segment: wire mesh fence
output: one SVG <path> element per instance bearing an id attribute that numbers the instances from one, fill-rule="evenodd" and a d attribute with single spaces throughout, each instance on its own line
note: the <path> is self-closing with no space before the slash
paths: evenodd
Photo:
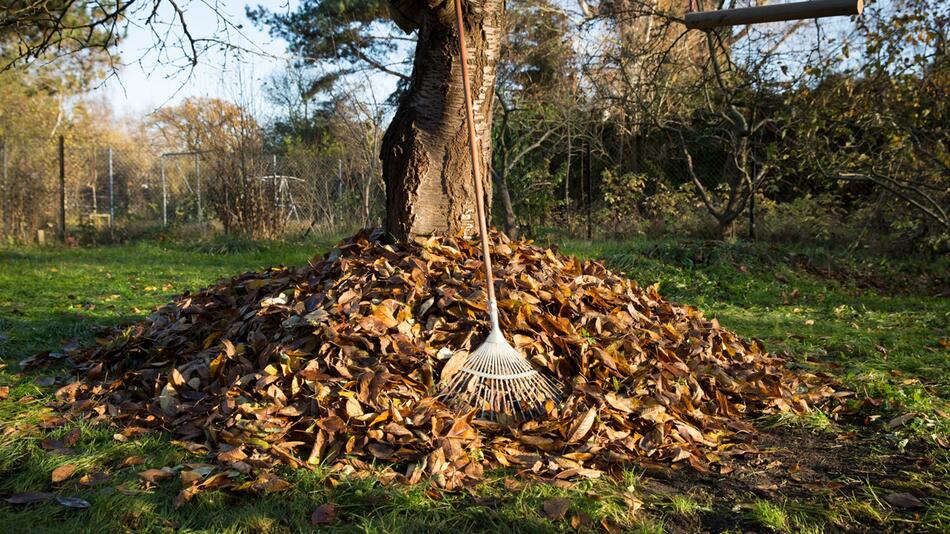
<path id="1" fill-rule="evenodd" d="M 25 242 L 64 239 L 82 242 L 113 241 L 147 234 L 156 230 L 191 226 L 256 237 L 279 237 L 290 232 L 331 232 L 382 224 L 385 190 L 376 158 L 297 148 L 280 154 L 266 151 L 164 150 L 125 142 L 118 146 L 101 146 L 63 140 L 61 153 L 58 139 L 0 139 L 0 242 Z M 510 206 L 505 206 L 497 194 L 493 212 L 498 226 L 503 226 L 511 215 L 524 233 L 536 233 L 548 228 L 576 236 L 617 234 L 641 231 L 644 224 L 677 224 L 690 214 L 703 214 L 708 208 L 700 203 L 691 174 L 706 187 L 712 199 L 734 211 L 742 206 L 729 200 L 730 184 L 739 183 L 735 160 L 720 148 L 692 143 L 689 166 L 680 145 L 660 140 L 641 143 L 636 152 L 611 154 L 593 149 L 590 143 L 577 145 L 569 152 L 509 172 L 506 178 Z"/>
<path id="2" fill-rule="evenodd" d="M 384 190 L 381 179 L 349 162 L 298 149 L 294 154 L 212 151 L 163 151 L 152 148 L 126 145 L 121 147 L 91 146 L 63 140 L 61 153 L 58 139 L 0 139 L 0 239 L 4 242 L 26 242 L 59 239 L 117 239 L 152 230 L 193 224 L 258 237 L 276 237 L 290 230 L 329 231 L 339 228 L 379 224 Z"/>

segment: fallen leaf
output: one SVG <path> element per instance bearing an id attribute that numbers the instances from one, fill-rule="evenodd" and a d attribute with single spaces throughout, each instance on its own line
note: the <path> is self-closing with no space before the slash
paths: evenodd
<path id="1" fill-rule="evenodd" d="M 888 429 L 892 430 L 904 425 L 916 418 L 919 415 L 915 412 L 910 412 L 894 418 L 889 421 L 887 425 Z"/>
<path id="2" fill-rule="evenodd" d="M 562 497 L 556 497 L 544 501 L 542 505 L 544 515 L 551 520 L 559 520 L 563 519 L 570 508 L 570 500 Z"/>
<path id="3" fill-rule="evenodd" d="M 67 479 L 73 475 L 77 469 L 77 466 L 74 464 L 64 464 L 52 470 L 51 479 L 53 483 L 58 483 L 63 481 Z"/>
<path id="4" fill-rule="evenodd" d="M 168 468 L 163 468 L 161 469 L 149 469 L 139 473 L 138 476 L 145 481 L 151 483 L 155 483 L 175 477 L 174 476 L 174 471 Z"/>
<path id="5" fill-rule="evenodd" d="M 584 438 L 590 430 L 593 424 L 597 414 L 597 409 L 592 407 L 580 418 L 572 428 L 568 437 L 567 442 L 572 443 L 577 442 Z"/>
<path id="6" fill-rule="evenodd" d="M 893 506 L 906 509 L 919 509 L 925 507 L 924 503 L 910 493 L 892 493 L 885 496 L 884 499 Z"/>
<path id="7" fill-rule="evenodd" d="M 61 505 L 69 508 L 80 509 L 88 509 L 91 505 L 89 502 L 83 499 L 74 497 L 63 497 L 57 496 L 55 499 L 56 502 Z"/>
<path id="8" fill-rule="evenodd" d="M 4 499 L 7 502 L 13 504 L 30 504 L 38 502 L 43 502 L 51 500 L 55 498 L 55 494 L 44 492 L 25 492 L 23 493 L 17 493 L 9 496 Z"/>
<path id="9" fill-rule="evenodd" d="M 311 525 L 324 525 L 333 523 L 336 519 L 336 510 L 334 504 L 324 504 L 315 508 L 311 516 Z"/>

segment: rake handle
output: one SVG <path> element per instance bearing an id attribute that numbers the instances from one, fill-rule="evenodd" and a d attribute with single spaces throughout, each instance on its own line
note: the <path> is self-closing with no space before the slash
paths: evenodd
<path id="1" fill-rule="evenodd" d="M 484 202 L 484 190 L 481 177 L 480 161 L 477 148 L 477 138 L 469 77 L 467 53 L 461 0 L 454 0 L 456 14 L 461 63 L 461 68 L 470 152 L 472 161 L 472 172 L 476 193 L 476 205 L 483 260 L 487 284 L 487 293 L 490 312 L 494 321 L 497 313 L 494 309 L 495 298 L 494 281 L 492 272 L 490 247 L 486 213 Z"/>

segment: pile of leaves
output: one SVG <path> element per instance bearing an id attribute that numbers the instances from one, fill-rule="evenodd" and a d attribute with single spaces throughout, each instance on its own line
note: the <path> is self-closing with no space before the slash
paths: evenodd
<path id="1" fill-rule="evenodd" d="M 340 476 L 374 473 L 383 480 L 414 483 L 424 479 L 451 490 L 480 479 L 486 469 L 504 466 L 545 478 L 596 477 L 615 466 L 637 461 L 687 465 L 700 471 L 729 472 L 729 456 L 754 451 L 748 418 L 788 410 L 803 411 L 836 395 L 821 377 L 788 371 L 785 360 L 767 354 L 759 343 L 743 340 L 696 309 L 662 300 L 655 286 L 645 288 L 595 261 L 583 261 L 524 242 L 493 236 L 502 327 L 515 346 L 569 389 L 564 401 L 539 420 L 501 426 L 451 411 L 437 398 L 438 386 L 487 332 L 482 264 L 477 243 L 462 239 L 433 238 L 406 245 L 385 244 L 380 232 L 362 232 L 306 266 L 245 273 L 193 294 L 183 294 L 141 322 L 98 339 L 98 346 L 73 353 L 81 378 L 56 393 L 67 410 L 133 428 L 162 428 L 191 450 L 207 454 L 221 472 L 213 476 L 189 477 L 190 490 L 220 486 L 239 473 L 260 475 L 251 483 L 269 487 L 268 467 L 281 463 L 297 467 L 323 465 Z"/>

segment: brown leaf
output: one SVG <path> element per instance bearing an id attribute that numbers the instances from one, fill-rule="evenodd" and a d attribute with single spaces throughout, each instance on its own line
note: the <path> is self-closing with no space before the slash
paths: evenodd
<path id="1" fill-rule="evenodd" d="M 905 509 L 916 509 L 925 508 L 925 504 L 913 495 L 909 493 L 890 493 L 884 497 L 885 501 L 886 501 L 893 506 Z"/>
<path id="2" fill-rule="evenodd" d="M 139 473 L 138 476 L 148 483 L 155 483 L 175 477 L 174 476 L 174 471 L 168 468 L 163 468 L 161 469 L 149 469 Z"/>
<path id="3" fill-rule="evenodd" d="M 266 493 L 271 493 L 284 491 L 292 487 L 290 483 L 274 474 L 266 472 L 262 472 L 252 484 L 252 489 Z"/>
<path id="4" fill-rule="evenodd" d="M 597 415 L 597 411 L 595 407 L 592 407 L 580 418 L 575 422 L 568 436 L 567 443 L 574 443 L 579 441 L 587 435 L 591 428 Z"/>
<path id="5" fill-rule="evenodd" d="M 443 367 L 440 374 L 440 379 L 443 383 L 447 383 L 452 376 L 460 369 L 463 367 L 469 356 L 469 352 L 461 350 L 457 351 L 451 356 Z"/>
<path id="6" fill-rule="evenodd" d="M 219 462 L 226 463 L 240 461 L 247 459 L 247 454 L 243 451 L 241 447 L 235 447 L 225 451 L 221 452 L 217 455 L 217 459 Z"/>
<path id="7" fill-rule="evenodd" d="M 352 418 L 358 417 L 364 415 L 364 412 L 359 402 L 356 398 L 351 397 L 347 399 L 345 406 L 347 415 Z"/>
<path id="8" fill-rule="evenodd" d="M 325 525 L 330 524 L 336 521 L 336 510 L 334 504 L 324 504 L 315 508 L 311 516 L 311 525 Z"/>
<path id="9" fill-rule="evenodd" d="M 887 425 L 888 429 L 892 430 L 904 425 L 916 418 L 919 415 L 915 412 L 910 412 L 894 418 L 889 421 Z"/>
<path id="10" fill-rule="evenodd" d="M 563 519 L 570 508 L 570 500 L 563 497 L 556 497 L 544 501 L 542 505 L 544 515 L 551 520 L 559 520 Z"/>
<path id="11" fill-rule="evenodd" d="M 75 428 L 66 435 L 63 439 L 63 443 L 66 447 L 70 447 L 77 444 L 81 436 L 81 428 Z"/>
<path id="12" fill-rule="evenodd" d="M 370 443 L 367 447 L 372 455 L 378 459 L 386 460 L 392 457 L 395 451 L 391 447 L 378 443 Z"/>
<path id="13" fill-rule="evenodd" d="M 78 467 L 74 464 L 64 464 L 52 470 L 51 479 L 52 483 L 58 483 L 63 481 L 69 478 L 74 474 Z"/>
<path id="14" fill-rule="evenodd" d="M 147 460 L 142 456 L 135 455 L 125 458 L 120 464 L 121 467 L 127 467 L 139 465 L 143 464 Z"/>
<path id="15" fill-rule="evenodd" d="M 97 471 L 83 475 L 80 479 L 79 483 L 84 486 L 90 486 L 100 484 L 108 480 L 109 478 L 108 474 L 101 471 Z"/>

